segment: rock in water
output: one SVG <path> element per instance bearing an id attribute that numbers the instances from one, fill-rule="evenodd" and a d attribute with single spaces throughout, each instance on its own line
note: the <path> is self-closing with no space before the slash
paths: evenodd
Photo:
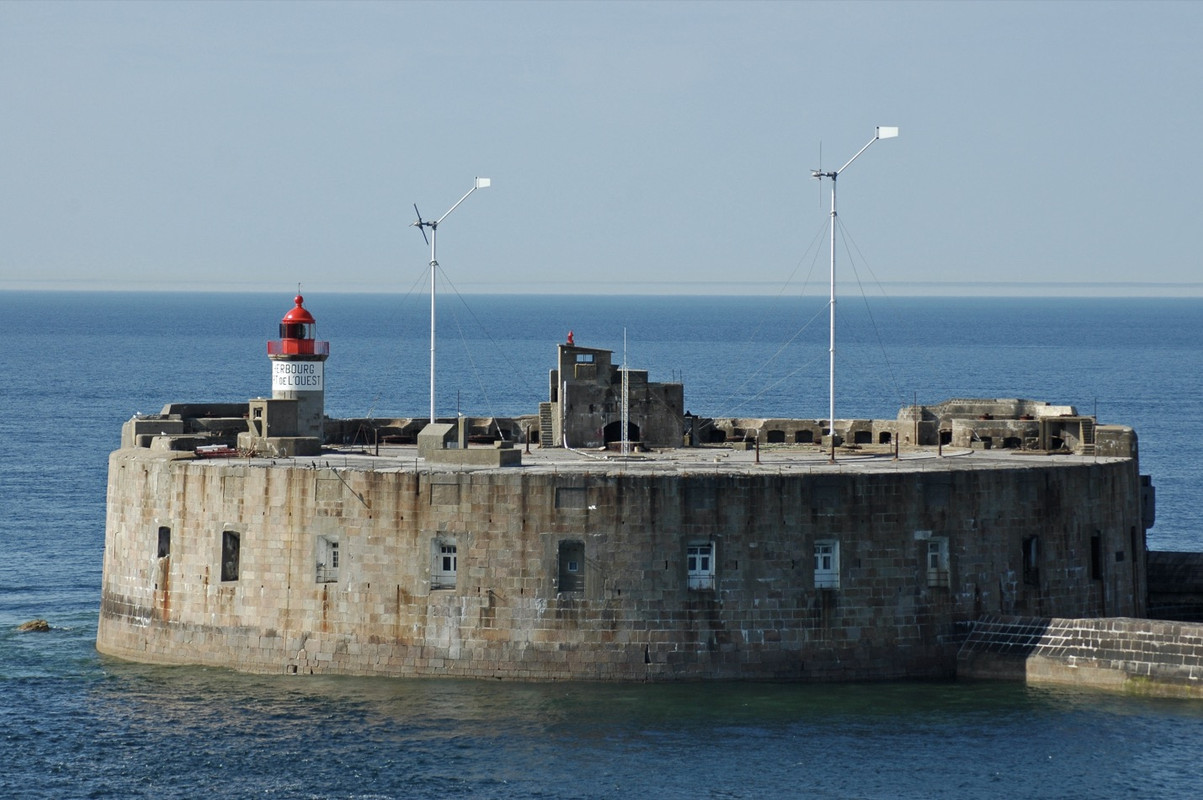
<path id="1" fill-rule="evenodd" d="M 47 621 L 43 619 L 36 619 L 23 623 L 17 627 L 20 632 L 46 632 L 52 628 Z"/>

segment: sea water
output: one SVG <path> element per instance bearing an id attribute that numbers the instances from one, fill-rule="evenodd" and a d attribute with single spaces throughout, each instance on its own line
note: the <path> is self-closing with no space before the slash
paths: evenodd
<path id="1" fill-rule="evenodd" d="M 271 392 L 266 347 L 293 298 L 286 295 L 49 293 L 1 293 L 3 406 L 0 422 L 0 797 L 430 798 L 767 797 L 1196 797 L 1203 793 L 1203 703 L 990 683 L 589 685 L 245 675 L 214 669 L 151 667 L 102 658 L 94 651 L 103 541 L 106 462 L 124 420 L 174 401 L 240 402 Z M 1203 481 L 1197 420 L 1203 419 L 1203 301 L 1196 299 L 940 299 L 844 300 L 838 305 L 836 417 L 894 417 L 901 405 L 960 397 L 1020 397 L 1074 405 L 1105 423 L 1132 425 L 1140 436 L 1141 466 L 1158 488 L 1157 521 L 1148 538 L 1153 549 L 1203 549 L 1195 506 Z M 683 380 L 688 410 L 701 415 L 826 418 L 828 411 L 828 316 L 823 298 L 452 296 L 440 298 L 436 397 L 439 416 L 532 414 L 546 397 L 555 348 L 571 331 L 579 345 L 606 348 L 654 381 Z M 314 295 L 305 299 L 332 351 L 326 367 L 326 409 L 331 416 L 425 416 L 429 407 L 429 299 L 415 296 Z M 18 623 L 38 617 L 51 621 L 49 633 L 16 633 Z"/>

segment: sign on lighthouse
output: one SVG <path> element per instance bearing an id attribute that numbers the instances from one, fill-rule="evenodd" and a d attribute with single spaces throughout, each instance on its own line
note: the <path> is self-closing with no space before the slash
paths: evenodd
<path id="1" fill-rule="evenodd" d="M 272 393 L 283 391 L 323 391 L 323 361 L 306 361 L 302 362 L 288 361 L 272 361 Z"/>

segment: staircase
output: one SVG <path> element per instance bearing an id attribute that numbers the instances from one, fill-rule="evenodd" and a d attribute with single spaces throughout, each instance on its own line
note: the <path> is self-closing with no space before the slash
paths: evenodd
<path id="1" fill-rule="evenodd" d="M 1081 421 L 1081 451 L 1082 455 L 1095 455 L 1095 420 L 1092 418 L 1083 418 Z"/>
<path id="2" fill-rule="evenodd" d="M 540 444 L 540 448 L 547 448 L 555 446 L 554 439 L 554 427 L 553 404 L 550 402 L 543 402 L 539 404 Z"/>

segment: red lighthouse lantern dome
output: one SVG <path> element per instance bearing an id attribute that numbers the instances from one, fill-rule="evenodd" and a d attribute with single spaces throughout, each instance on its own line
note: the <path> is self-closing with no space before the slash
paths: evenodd
<path id="1" fill-rule="evenodd" d="M 294 300 L 295 306 L 282 318 L 279 329 L 280 340 L 268 342 L 268 355 L 329 355 L 329 342 L 316 341 L 316 322 L 311 313 L 303 307 L 304 298 L 298 294 Z"/>
<path id="2" fill-rule="evenodd" d="M 299 294 L 294 298 L 295 306 L 283 318 L 280 325 L 280 339 L 314 339 L 316 322 L 310 312 L 303 307 L 303 297 Z"/>

